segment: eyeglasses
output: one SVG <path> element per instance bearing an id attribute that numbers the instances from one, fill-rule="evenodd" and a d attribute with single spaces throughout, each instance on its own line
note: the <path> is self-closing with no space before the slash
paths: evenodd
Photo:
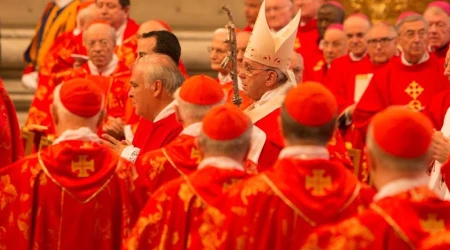
<path id="1" fill-rule="evenodd" d="M 254 75 L 254 71 L 258 71 L 258 70 L 262 72 L 265 72 L 270 71 L 272 70 L 268 68 L 254 69 L 253 69 L 248 66 L 244 66 L 240 69 L 242 69 L 244 74 L 248 77 L 252 77 Z"/>
<path id="2" fill-rule="evenodd" d="M 222 54 L 227 53 L 227 51 L 217 48 L 216 48 L 209 46 L 207 48 L 208 53 L 212 53 L 214 52 L 218 54 Z"/>
<path id="3" fill-rule="evenodd" d="M 395 37 L 383 37 L 385 38 L 375 39 L 370 39 L 368 40 L 368 44 L 372 46 L 376 46 L 378 43 L 382 46 L 384 46 L 389 45 L 387 44 L 395 39 Z"/>

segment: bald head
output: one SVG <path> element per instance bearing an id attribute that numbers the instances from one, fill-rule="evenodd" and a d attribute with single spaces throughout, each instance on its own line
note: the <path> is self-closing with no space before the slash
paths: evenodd
<path id="1" fill-rule="evenodd" d="M 224 60 L 229 50 L 229 47 L 226 41 L 228 37 L 228 33 L 227 29 L 223 28 L 218 28 L 220 29 L 215 30 L 213 34 L 213 38 L 210 46 L 209 47 L 210 58 L 211 64 L 211 68 L 216 71 L 224 75 L 228 75 L 228 69 L 223 69 L 221 66 L 222 61 Z"/>
<path id="2" fill-rule="evenodd" d="M 81 30 L 79 31 L 83 31 L 86 30 L 89 25 L 95 20 L 97 19 L 97 10 L 95 4 L 92 4 L 87 7 L 80 10 L 77 15 L 76 19 L 77 23 L 77 28 Z"/>
<path id="3" fill-rule="evenodd" d="M 368 53 L 370 58 L 373 63 L 378 64 L 382 64 L 386 63 L 395 55 L 397 48 L 397 33 L 395 29 L 392 25 L 385 23 L 378 23 L 373 25 L 366 35 L 368 44 Z"/>
<path id="4" fill-rule="evenodd" d="M 294 73 L 297 85 L 303 82 L 303 78 L 304 62 L 302 55 L 300 53 L 294 52 L 292 57 L 291 60 L 289 69 Z"/>
<path id="5" fill-rule="evenodd" d="M 143 35 L 141 34 L 147 33 L 153 31 L 159 31 L 163 30 L 168 31 L 166 27 L 160 22 L 155 20 L 150 20 L 141 24 L 137 32 L 138 38 L 139 38 Z"/>
<path id="6" fill-rule="evenodd" d="M 363 57 L 367 50 L 367 44 L 366 35 L 369 30 L 371 26 L 369 19 L 364 16 L 357 15 L 353 15 L 346 19 L 343 25 L 344 31 L 347 37 L 348 43 L 348 48 L 350 53 L 357 57 Z"/>
<path id="7" fill-rule="evenodd" d="M 287 25 L 288 25 L 292 18 L 293 8 L 293 4 L 292 0 L 266 0 L 265 5 L 265 11 L 267 22 L 269 28 L 275 31 L 279 31 Z"/>
<path id="8" fill-rule="evenodd" d="M 343 30 L 342 30 L 335 28 L 329 28 L 325 33 L 324 38 L 323 47 L 323 53 L 327 64 L 330 65 L 333 60 L 346 54 L 348 50 L 348 48 L 347 44 L 348 44 L 346 36 Z"/>
<path id="9" fill-rule="evenodd" d="M 237 60 L 238 68 L 242 67 L 243 60 L 246 48 L 247 48 L 248 43 L 251 36 L 251 33 L 249 32 L 240 32 L 236 34 L 237 46 Z"/>

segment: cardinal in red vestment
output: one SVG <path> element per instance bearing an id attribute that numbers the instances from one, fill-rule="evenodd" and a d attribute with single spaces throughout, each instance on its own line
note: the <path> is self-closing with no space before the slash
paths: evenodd
<path id="1" fill-rule="evenodd" d="M 427 7 L 423 14 L 424 19 L 426 20 L 429 26 L 428 29 L 429 38 L 428 45 L 431 51 L 435 54 L 438 59 L 440 65 L 444 65 L 446 57 L 446 53 L 449 46 L 450 40 L 450 30 L 445 27 L 450 27 L 450 4 L 445 1 L 432 1 Z"/>
<path id="2" fill-rule="evenodd" d="M 157 190 L 149 199 L 129 237 L 125 242 L 126 249 L 186 249 L 191 247 L 190 233 L 203 229 L 199 221 L 202 212 L 209 206 L 214 206 L 215 202 L 231 187 L 249 176 L 245 170 L 243 162 L 249 149 L 252 125 L 248 117 L 237 107 L 227 104 L 213 107 L 204 117 L 198 142 L 201 151 L 204 158 L 200 163 L 197 171 L 189 175 L 181 177 L 168 183 Z"/>
<path id="3" fill-rule="evenodd" d="M 261 0 L 245 0 L 244 3 L 244 14 L 246 18 L 247 24 L 247 25 L 248 26 L 244 27 L 243 31 L 250 32 L 252 32 L 254 24 L 257 18 L 258 12 L 263 1 Z"/>
<path id="4" fill-rule="evenodd" d="M 134 166 L 120 159 L 113 151 L 99 144 L 100 139 L 95 132 L 105 114 L 102 108 L 104 96 L 101 90 L 95 87 L 90 81 L 83 79 L 75 79 L 66 82 L 56 88 L 52 111 L 58 137 L 51 146 L 16 163 L 0 170 L 0 195 L 2 199 L 0 210 L 0 245 L 6 249 L 56 249 L 120 249 L 122 240 L 127 237 L 138 216 L 142 203 L 134 191 L 138 189 L 133 180 Z"/>
<path id="5" fill-rule="evenodd" d="M 353 121 L 355 128 L 360 130 L 361 135 L 365 138 L 367 127 L 373 115 L 391 105 L 402 105 L 412 110 L 420 111 L 427 106 L 433 96 L 438 93 L 449 88 L 449 82 L 443 75 L 442 65 L 439 65 L 434 55 L 427 52 L 426 47 L 427 42 L 426 23 L 424 19 L 419 15 L 414 13 L 408 13 L 399 17 L 398 24 L 401 30 L 399 37 L 399 44 L 403 49 L 401 56 L 392 58 L 387 66 L 376 73 L 373 77 L 367 89 L 356 106 L 353 115 Z M 411 30 L 419 34 L 416 36 L 411 36 L 407 30 Z"/>
<path id="6" fill-rule="evenodd" d="M 159 149 L 148 152 L 141 156 L 136 163 L 138 170 L 138 175 L 145 187 L 145 193 L 151 194 L 158 188 L 170 180 L 175 179 L 181 176 L 186 176 L 196 170 L 198 165 L 202 159 L 200 152 L 195 143 L 196 138 L 200 135 L 203 118 L 210 109 L 215 106 L 221 104 L 225 101 L 225 95 L 220 86 L 213 78 L 204 75 L 200 76 L 194 76 L 186 80 L 175 93 L 176 104 L 174 107 L 177 119 L 183 125 L 183 129 L 180 134 L 173 141 Z"/>
<path id="7" fill-rule="evenodd" d="M 253 177 L 230 188 L 215 206 L 206 210 L 201 227 L 192 236 L 192 249 L 298 249 L 312 230 L 317 226 L 345 219 L 356 214 L 362 208 L 370 202 L 374 193 L 372 189 L 360 183 L 355 176 L 338 161 L 332 160 L 326 146 L 333 134 L 337 115 L 337 105 L 332 93 L 319 83 L 304 83 L 290 91 L 286 97 L 281 113 L 281 129 L 287 145 L 281 152 L 273 169 Z"/>
<path id="8" fill-rule="evenodd" d="M 70 0 L 66 1 L 62 0 L 55 0 L 48 3 L 45 7 L 44 12 L 35 29 L 35 33 L 29 46 L 24 53 L 24 59 L 27 63 L 27 65 L 23 72 L 22 81 L 25 86 L 35 89 L 37 84 L 39 71 L 49 50 L 57 37 L 65 32 L 72 31 L 76 25 L 76 20 L 77 10 L 81 0 Z"/>
<path id="9" fill-rule="evenodd" d="M 0 77 L 0 114 L 2 118 L 0 120 L 0 126 L 2 129 L 0 133 L 0 169 L 5 166 L 9 165 L 21 159 L 24 155 L 24 149 L 22 144 L 22 140 L 19 123 L 17 119 L 17 115 L 16 110 L 11 99 L 8 94 Z"/>
<path id="10" fill-rule="evenodd" d="M 106 126 L 109 119 L 116 118 L 120 119 L 125 122 L 127 122 L 125 115 L 125 107 L 127 103 L 128 96 L 127 95 L 129 87 L 127 83 L 130 77 L 130 73 L 128 69 L 124 64 L 119 62 L 118 58 L 114 54 L 114 41 L 115 43 L 113 28 L 107 24 L 101 23 L 94 23 L 86 30 L 84 35 L 88 50 L 89 60 L 79 68 L 69 70 L 52 75 L 49 81 L 46 82 L 44 78 L 40 79 L 39 86 L 35 94 L 35 97 L 31 105 L 26 123 L 26 125 L 41 125 L 48 128 L 45 134 L 54 134 L 54 128 L 50 114 L 49 105 L 52 101 L 53 97 L 53 90 L 62 82 L 75 78 L 87 78 L 93 81 L 103 92 L 106 98 L 104 103 L 107 111 Z M 103 132 L 109 132 L 109 128 L 105 127 Z"/>
<path id="11" fill-rule="evenodd" d="M 135 63 L 132 69 L 132 74 L 130 82 L 131 86 L 129 95 L 135 108 L 135 114 L 142 117 L 140 121 L 132 143 L 128 141 L 119 141 L 107 135 L 103 134 L 104 143 L 113 149 L 124 158 L 135 163 L 138 156 L 147 152 L 158 149 L 166 145 L 176 138 L 182 130 L 182 125 L 177 121 L 174 108 L 175 102 L 173 95 L 177 88 L 182 85 L 184 78 L 173 59 L 167 55 L 161 54 L 152 54 L 138 58 Z"/>
<path id="12" fill-rule="evenodd" d="M 312 233 L 303 249 L 416 249 L 423 239 L 450 228 L 449 202 L 440 200 L 433 191 L 427 189 L 428 178 L 425 174 L 429 161 L 433 129 L 432 123 L 423 114 L 400 107 L 391 107 L 375 115 L 372 120 L 367 138 L 367 145 L 370 170 L 374 185 L 378 190 L 370 207 L 358 215 L 335 225 L 325 226 Z"/>

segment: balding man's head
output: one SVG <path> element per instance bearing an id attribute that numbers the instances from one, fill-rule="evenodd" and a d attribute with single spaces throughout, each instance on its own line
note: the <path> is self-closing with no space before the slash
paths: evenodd
<path id="1" fill-rule="evenodd" d="M 327 64 L 330 65 L 333 60 L 339 57 L 344 56 L 347 52 L 348 51 L 347 40 L 346 36 L 343 30 L 339 28 L 330 28 L 331 26 L 326 30 L 323 41 L 323 53 Z"/>
<path id="2" fill-rule="evenodd" d="M 141 38 L 144 33 L 147 33 L 153 31 L 162 31 L 162 30 L 171 32 L 171 30 L 166 29 L 169 28 L 162 23 L 162 22 L 155 20 L 150 20 L 141 24 L 137 32 L 138 38 Z"/>
<path id="3" fill-rule="evenodd" d="M 236 34 L 237 46 L 237 60 L 238 68 L 242 67 L 243 60 L 246 48 L 247 48 L 248 43 L 251 36 L 251 33 L 249 32 L 240 32 Z"/>
<path id="4" fill-rule="evenodd" d="M 424 19 L 426 20 L 429 26 L 428 31 L 429 36 L 429 40 L 428 45 L 434 49 L 439 49 L 449 44 L 450 38 L 450 13 L 445 12 L 443 9 L 437 6 L 432 6 L 427 8 L 423 15 Z"/>
<path id="5" fill-rule="evenodd" d="M 111 61 L 113 57 L 116 38 L 115 35 L 115 29 L 108 24 L 102 23 L 94 23 L 89 26 L 83 33 L 83 41 L 84 45 L 87 49 L 89 59 L 94 65 L 100 69 L 106 67 Z"/>
<path id="6" fill-rule="evenodd" d="M 303 78 L 304 62 L 302 55 L 300 53 L 294 52 L 292 58 L 291 57 L 290 67 L 289 69 L 294 73 L 297 85 L 303 82 Z"/>
<path id="7" fill-rule="evenodd" d="M 208 49 L 210 54 L 211 68 L 216 71 L 220 72 L 221 74 L 226 75 L 228 74 L 228 69 L 223 69 L 221 66 L 222 61 L 224 60 L 227 55 L 229 48 L 228 43 L 225 42 L 228 38 L 228 30 L 224 28 L 220 28 L 216 30 L 215 30 L 211 44 Z"/>
<path id="8" fill-rule="evenodd" d="M 82 31 L 86 30 L 93 21 L 97 19 L 98 14 L 97 13 L 97 9 L 95 5 L 96 4 L 92 4 L 87 7 L 84 8 L 79 11 L 76 18 L 77 24 L 77 28 L 81 31 Z"/>
<path id="9" fill-rule="evenodd" d="M 371 26 L 370 19 L 369 21 L 368 17 L 361 14 L 351 16 L 344 21 L 343 27 L 347 37 L 348 43 L 348 47 L 349 51 L 356 57 L 360 57 L 364 56 L 367 50 L 367 44 L 366 35 L 369 30 Z"/>

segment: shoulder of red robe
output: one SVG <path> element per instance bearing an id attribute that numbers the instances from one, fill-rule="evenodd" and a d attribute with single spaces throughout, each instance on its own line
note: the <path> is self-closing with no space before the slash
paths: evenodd
<path id="1" fill-rule="evenodd" d="M 209 138 L 215 140 L 221 141 L 225 141 L 235 139 L 244 134 L 248 130 L 251 125 L 250 119 L 244 114 L 242 110 L 238 108 L 233 105 L 226 104 L 213 107 L 205 116 L 202 123 L 202 132 Z"/>
<path id="2" fill-rule="evenodd" d="M 64 82 L 59 89 L 59 98 L 63 106 L 70 112 L 75 115 L 82 117 L 89 118 L 99 113 L 102 107 L 103 101 L 103 94 L 101 90 L 95 86 L 95 82 L 87 79 L 81 78 L 77 78 Z"/>

